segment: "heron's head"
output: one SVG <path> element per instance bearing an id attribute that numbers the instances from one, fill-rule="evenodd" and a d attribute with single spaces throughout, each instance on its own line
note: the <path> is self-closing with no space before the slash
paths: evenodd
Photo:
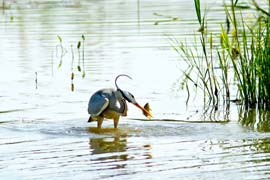
<path id="1" fill-rule="evenodd" d="M 131 77 L 125 74 L 121 74 L 117 76 L 115 80 L 115 85 L 117 89 L 118 90 L 120 91 L 125 100 L 129 101 L 128 102 L 133 104 L 140 109 L 146 114 L 150 117 L 152 117 L 151 113 L 149 112 L 144 108 L 138 104 L 134 96 L 134 95 L 127 91 L 121 90 L 117 84 L 117 81 L 119 77 L 124 76 L 130 78 L 128 79 L 132 79 Z"/>
<path id="2" fill-rule="evenodd" d="M 134 105 L 140 109 L 146 114 L 150 117 L 152 117 L 151 113 L 143 107 L 137 103 L 137 102 L 133 94 L 129 93 L 131 92 L 121 90 L 121 92 L 124 98 L 125 99 L 130 103 L 134 104 Z"/>
<path id="3" fill-rule="evenodd" d="M 137 103 L 135 98 L 134 95 L 127 91 L 125 91 L 121 90 L 123 96 L 125 100 L 126 100 L 130 103 L 135 104 Z"/>

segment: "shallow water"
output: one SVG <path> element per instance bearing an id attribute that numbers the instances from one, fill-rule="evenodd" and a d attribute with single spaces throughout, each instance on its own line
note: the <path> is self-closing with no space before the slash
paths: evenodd
<path id="1" fill-rule="evenodd" d="M 177 0 L 161 1 L 91 1 L 51 1 L 34 2 L 22 1 L 17 3 L 6 1 L 12 5 L 3 10 L 0 17 L 0 58 L 1 62 L 0 71 L 1 78 L 0 101 L 0 179 L 120 179 L 237 179 L 270 179 L 269 159 L 270 147 L 270 134 L 264 129 L 255 131 L 238 116 L 239 108 L 232 104 L 229 113 L 222 109 L 215 114 L 203 113 L 203 102 L 198 98 L 185 107 L 186 92 L 179 89 L 182 69 L 186 66 L 170 46 L 169 38 L 172 37 L 184 40 L 192 37 L 197 28 L 197 24 L 192 1 Z M 98 89 L 106 87 L 114 87 L 114 76 L 125 73 L 133 77 L 132 81 L 122 78 L 118 84 L 124 89 L 131 91 L 142 106 L 148 101 L 152 107 L 154 118 L 148 121 L 139 110 L 129 104 L 129 115 L 121 119 L 118 131 L 114 130 L 112 121 L 104 121 L 104 130 L 98 130 L 95 123 L 88 124 L 87 104 L 90 95 Z M 80 61 L 80 66 L 86 71 L 86 77 L 82 79 L 82 73 L 77 71 L 78 57 L 76 46 L 83 33 L 85 37 L 85 66 Z M 213 12 L 209 14 L 211 18 L 210 28 L 215 29 L 214 23 L 224 21 L 221 2 L 208 2 Z M 71 92 L 71 44 L 74 51 L 74 59 L 73 70 L 75 74 L 74 85 L 76 91 Z M 57 35 L 62 37 L 64 51 L 62 68 L 57 68 L 61 54 Z M 174 21 L 167 15 L 179 18 Z"/>

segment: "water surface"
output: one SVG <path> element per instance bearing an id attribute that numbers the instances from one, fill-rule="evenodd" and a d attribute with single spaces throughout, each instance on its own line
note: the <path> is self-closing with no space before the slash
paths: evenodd
<path id="1" fill-rule="evenodd" d="M 186 92 L 180 89 L 181 72 L 186 66 L 183 61 L 172 49 L 169 41 L 171 37 L 184 40 L 191 39 L 198 28 L 192 1 L 179 0 L 157 1 L 124 1 L 120 0 L 108 1 L 61 1 L 52 0 L 39 2 L 33 1 L 7 2 L 11 6 L 2 10 L 0 18 L 1 53 L 0 80 L 1 85 L 0 94 L 0 179 L 7 179 L 137 179 L 237 179 L 270 179 L 269 159 L 270 145 L 269 133 L 256 131 L 238 120 L 239 107 L 232 105 L 229 112 L 222 108 L 216 114 L 203 113 L 203 102 L 201 98 L 192 99 L 188 107 L 186 105 Z M 153 110 L 154 120 L 147 120 L 134 106 L 130 105 L 128 116 L 120 120 L 119 130 L 114 130 L 112 121 L 104 122 L 104 130 L 98 131 L 95 124 L 87 124 L 88 115 L 86 110 L 89 96 L 99 88 L 114 87 L 114 78 L 123 72 L 133 77 L 132 81 L 122 78 L 119 82 L 120 87 L 132 92 L 142 105 L 149 102 Z M 207 2 L 211 8 L 209 27 L 215 30 L 215 23 L 223 22 L 225 18 L 220 1 Z M 79 64 L 86 73 L 85 79 L 77 69 L 78 61 L 77 42 L 82 41 L 81 34 L 85 34 L 85 65 Z M 74 51 L 74 61 L 73 70 L 75 74 L 74 85 L 76 91 L 71 92 L 71 44 Z M 62 67 L 58 69 L 61 54 L 57 35 L 61 36 L 64 55 Z"/>

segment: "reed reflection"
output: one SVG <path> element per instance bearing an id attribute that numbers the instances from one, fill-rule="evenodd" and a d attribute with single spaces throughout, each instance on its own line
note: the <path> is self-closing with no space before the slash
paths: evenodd
<path id="1" fill-rule="evenodd" d="M 238 114 L 239 116 L 239 123 L 245 127 L 249 127 L 257 131 L 262 132 L 270 132 L 270 112 L 269 110 L 261 109 L 257 109 L 253 108 L 247 109 L 243 107 L 241 107 Z"/>

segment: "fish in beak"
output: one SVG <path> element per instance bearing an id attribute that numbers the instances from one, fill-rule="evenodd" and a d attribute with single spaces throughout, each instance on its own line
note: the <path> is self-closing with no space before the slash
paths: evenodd
<path id="1" fill-rule="evenodd" d="M 139 103 L 134 103 L 135 106 L 142 110 L 143 114 L 148 118 L 149 118 L 149 119 L 153 117 L 150 111 L 151 111 L 151 110 L 148 103 L 143 107 L 138 104 Z"/>

